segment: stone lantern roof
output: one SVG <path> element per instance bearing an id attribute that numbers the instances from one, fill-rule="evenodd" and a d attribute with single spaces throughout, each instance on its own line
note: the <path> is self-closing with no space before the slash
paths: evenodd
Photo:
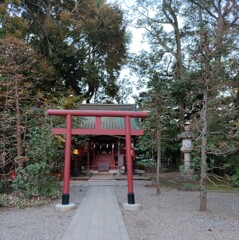
<path id="1" fill-rule="evenodd" d="M 195 137 L 194 132 L 193 134 L 190 130 L 190 127 L 189 126 L 185 126 L 185 131 L 183 132 L 179 135 L 178 135 L 180 139 L 192 139 L 192 141 Z"/>

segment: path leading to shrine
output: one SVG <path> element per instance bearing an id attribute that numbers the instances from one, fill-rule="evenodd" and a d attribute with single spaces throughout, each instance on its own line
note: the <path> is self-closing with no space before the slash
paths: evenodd
<path id="1" fill-rule="evenodd" d="M 126 228 L 120 209 L 114 190 L 113 186 L 116 181 L 111 176 L 103 175 L 94 175 L 89 181 L 90 186 L 87 192 L 85 197 L 77 210 L 68 227 L 62 239 L 63 240 L 129 240 L 128 234 Z"/>

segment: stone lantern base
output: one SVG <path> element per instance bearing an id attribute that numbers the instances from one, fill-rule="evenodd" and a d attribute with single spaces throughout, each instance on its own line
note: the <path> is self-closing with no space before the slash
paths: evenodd
<path id="1" fill-rule="evenodd" d="M 193 181 L 195 179 L 195 175 L 193 169 L 189 169 L 191 170 L 181 170 L 178 174 L 176 178 L 177 181 Z"/>

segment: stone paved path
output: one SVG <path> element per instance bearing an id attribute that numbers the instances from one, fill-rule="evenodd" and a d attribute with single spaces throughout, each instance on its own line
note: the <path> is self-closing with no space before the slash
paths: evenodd
<path id="1" fill-rule="evenodd" d="M 110 186 L 110 182 L 105 182 L 101 181 L 99 186 L 99 182 L 95 185 L 91 185 L 83 201 L 80 205 L 75 214 L 69 226 L 62 239 L 63 240 L 129 240 L 128 234 L 125 225 L 116 196 L 114 190 L 112 186 Z M 94 183 L 94 179 L 89 182 Z"/>

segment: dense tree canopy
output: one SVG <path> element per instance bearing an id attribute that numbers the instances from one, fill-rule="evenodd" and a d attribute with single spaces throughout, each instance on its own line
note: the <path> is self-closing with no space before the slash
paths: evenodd
<path id="1" fill-rule="evenodd" d="M 103 1 L 96 0 L 78 1 L 58 1 L 60 0 L 51 1 L 47 0 L 35 1 L 12 1 L 13 3 L 6 8 L 2 7 L 2 34 L 12 33 L 19 36 L 35 49 L 48 63 L 51 68 L 51 75 L 39 83 L 37 87 L 47 92 L 53 91 L 60 86 L 70 87 L 78 94 L 84 96 L 88 103 L 94 95 L 99 89 L 103 90 L 104 94 L 114 98 L 117 96 L 118 88 L 116 81 L 122 65 L 125 61 L 126 55 L 126 33 L 124 24 L 122 11 L 115 5 L 110 5 Z"/>

